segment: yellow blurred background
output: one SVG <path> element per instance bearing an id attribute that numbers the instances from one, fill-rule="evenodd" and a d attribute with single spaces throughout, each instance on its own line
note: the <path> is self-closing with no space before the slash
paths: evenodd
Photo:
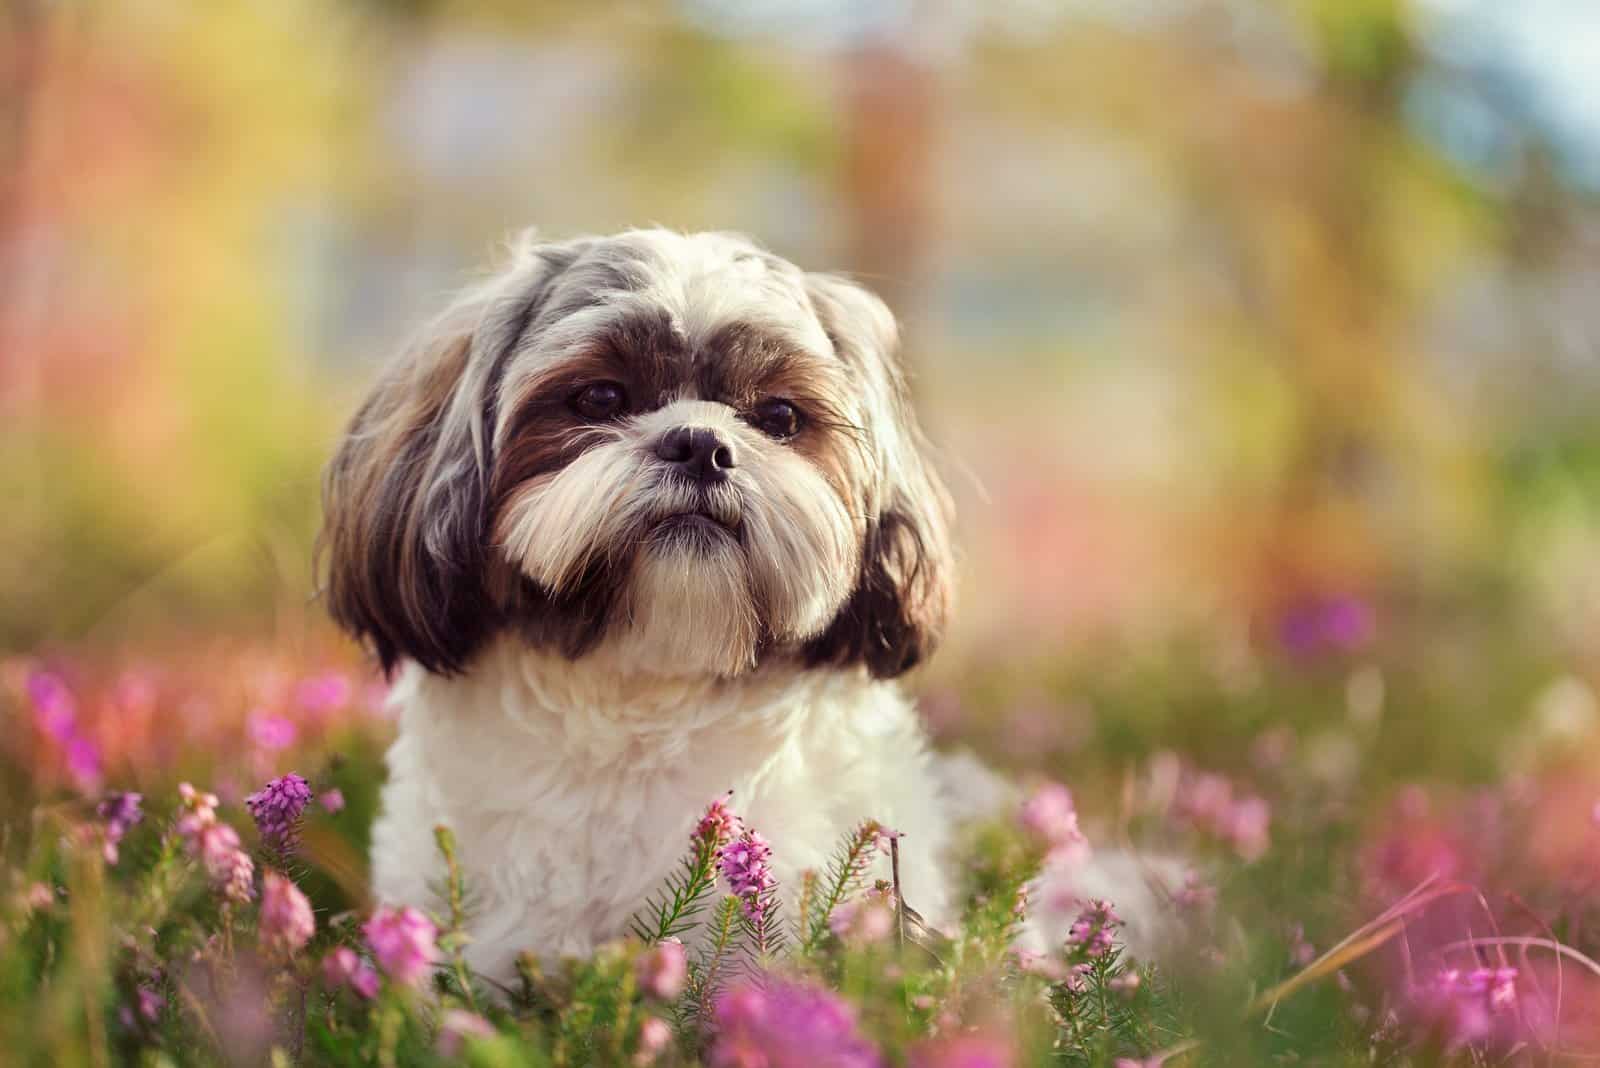
<path id="1" fill-rule="evenodd" d="M 1393 638 L 1425 623 L 1472 621 L 1526 635 L 1553 661 L 1582 666 L 1600 638 L 1600 432 L 1593 417 L 1600 373 L 1600 13 L 1581 0 L 1060 0 L 694 0 L 611 3 L 278 0 L 208 4 L 10 0 L 0 38 L 0 651 L 158 640 L 167 633 L 241 629 L 301 635 L 319 627 L 310 569 L 320 464 L 375 366 L 524 225 L 558 236 L 647 224 L 741 230 L 808 268 L 853 270 L 904 318 L 920 404 L 959 500 L 965 564 L 957 634 L 937 671 L 1201 642 L 1222 673 L 1251 671 L 1252 650 Z"/>

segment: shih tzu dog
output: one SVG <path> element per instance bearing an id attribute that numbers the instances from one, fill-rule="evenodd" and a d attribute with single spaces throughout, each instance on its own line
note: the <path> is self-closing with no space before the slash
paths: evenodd
<path id="1" fill-rule="evenodd" d="M 383 375 L 341 442 L 325 483 L 325 595 L 335 621 L 368 643 L 392 675 L 399 726 L 373 842 L 374 887 L 382 901 L 429 906 L 443 871 L 431 828 L 450 825 L 475 902 L 468 961 L 490 978 L 509 979 L 517 953 L 580 954 L 615 936 L 675 866 L 706 803 L 731 790 L 734 809 L 771 842 L 779 884 L 795 889 L 801 870 L 824 865 L 842 832 L 872 817 L 905 833 L 901 875 L 905 897 L 935 923 L 947 916 L 948 890 L 937 864 L 948 832 L 935 775 L 914 710 L 894 680 L 932 652 L 951 607 L 950 499 L 930 463 L 906 393 L 893 316 L 876 296 L 837 276 L 808 273 L 736 236 L 646 230 L 553 243 L 523 239 L 503 271 L 459 297 Z"/>

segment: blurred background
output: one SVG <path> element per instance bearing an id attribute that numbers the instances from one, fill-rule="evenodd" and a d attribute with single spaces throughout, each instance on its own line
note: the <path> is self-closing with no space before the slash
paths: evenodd
<path id="1" fill-rule="evenodd" d="M 1351 678 L 1396 701 L 1395 664 L 1415 680 L 1413 710 L 1387 725 L 1381 752 L 1411 773 L 1500 774 L 1509 731 L 1533 715 L 1571 733 L 1595 718 L 1591 680 L 1600 629 L 1600 106 L 1600 12 L 1578 0 L 688 0 L 630 3 L 276 0 L 273 4 L 6 0 L 0 46 L 0 651 L 182 662 L 203 644 L 237 638 L 354 664 L 323 625 L 310 580 L 319 470 L 364 386 L 405 336 L 527 224 L 555 237 L 645 224 L 743 230 L 804 266 L 854 271 L 904 318 L 918 399 L 960 503 L 964 569 L 956 634 L 922 685 L 936 727 L 984 711 L 959 731 L 1002 751 L 1070 754 L 1093 732 L 1105 753 L 1181 744 L 1237 758 L 1236 735 L 1285 718 L 1347 717 Z M 1125 723 L 1097 704 L 1096 689 L 1144 695 Z M 1279 677 L 1318 684 L 1301 708 L 1263 684 Z"/>

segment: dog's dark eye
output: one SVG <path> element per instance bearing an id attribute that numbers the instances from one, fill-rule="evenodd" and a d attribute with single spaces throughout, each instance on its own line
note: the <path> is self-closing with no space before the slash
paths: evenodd
<path id="1" fill-rule="evenodd" d="M 794 436 L 800 430 L 801 416 L 799 411 L 791 402 L 780 399 L 771 399 L 761 403 L 752 410 L 749 417 L 751 423 L 764 433 L 778 440 L 785 440 Z"/>
<path id="2" fill-rule="evenodd" d="M 573 395 L 571 402 L 572 409 L 587 420 L 605 420 L 620 414 L 626 407 L 626 393 L 620 384 L 608 381 L 591 384 L 580 389 Z"/>

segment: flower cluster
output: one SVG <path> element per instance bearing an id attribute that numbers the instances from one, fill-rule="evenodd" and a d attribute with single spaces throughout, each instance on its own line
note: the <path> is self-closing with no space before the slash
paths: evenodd
<path id="1" fill-rule="evenodd" d="M 822 988 L 771 978 L 763 984 L 746 984 L 724 995 L 715 1005 L 717 1036 L 708 1060 L 712 1068 L 878 1068 L 885 1063 L 883 1057 L 859 1031 L 852 1006 L 835 994 Z"/>
<path id="2" fill-rule="evenodd" d="M 727 797 L 721 797 L 710 803 L 697 825 L 693 835 L 694 840 L 709 842 L 715 844 L 725 842 L 738 833 L 741 828 L 741 820 L 727 807 Z"/>
<path id="3" fill-rule="evenodd" d="M 143 820 L 142 795 L 134 792 L 109 793 L 97 806 L 96 812 L 103 823 L 103 853 L 107 863 L 116 864 L 119 858 L 119 845 L 129 829 Z"/>
<path id="4" fill-rule="evenodd" d="M 1052 859 L 1071 861 L 1081 860 L 1088 855 L 1088 843 L 1079 826 L 1077 811 L 1070 790 L 1060 783 L 1048 782 L 1039 787 L 1023 803 L 1019 817 L 1022 828 L 1045 845 Z"/>
<path id="5" fill-rule="evenodd" d="M 379 908 L 362 928 L 379 967 L 395 982 L 404 986 L 415 986 L 430 973 L 437 954 L 436 940 L 437 928 L 428 917 L 415 908 Z"/>
<path id="6" fill-rule="evenodd" d="M 1232 782 L 1224 776 L 1212 773 L 1201 773 L 1182 783 L 1175 800 L 1174 813 L 1179 819 L 1229 844 L 1241 859 L 1253 862 L 1265 853 L 1270 843 L 1271 807 L 1265 799 L 1252 795 L 1236 796 Z"/>
<path id="7" fill-rule="evenodd" d="M 253 897 L 254 864 L 248 854 L 242 850 L 238 833 L 230 826 L 217 821 L 215 810 L 219 802 L 214 794 L 198 792 L 190 783 L 180 783 L 181 814 L 177 822 L 177 829 L 190 853 L 201 860 L 214 886 L 231 903 L 249 902 Z"/>
<path id="8" fill-rule="evenodd" d="M 314 794 L 305 778 L 291 772 L 268 782 L 261 790 L 246 797 L 246 803 L 264 842 L 269 846 L 285 853 L 292 853 L 297 846 L 301 819 Z"/>
<path id="9" fill-rule="evenodd" d="M 1093 900 L 1083 909 L 1070 927 L 1066 939 L 1068 950 L 1092 959 L 1103 956 L 1112 948 L 1115 932 L 1123 923 L 1109 902 L 1102 900 Z"/>
<path id="10" fill-rule="evenodd" d="M 1430 986 L 1419 992 L 1418 1002 L 1424 1018 L 1440 1032 L 1447 1047 L 1453 1050 L 1472 1045 L 1485 1045 L 1507 1036 L 1514 1030 L 1518 999 L 1517 980 L 1520 972 L 1514 967 L 1482 967 L 1470 970 L 1451 968 L 1439 970 Z"/>
<path id="11" fill-rule="evenodd" d="M 329 952 L 322 962 L 322 972 L 325 985 L 334 990 L 347 985 L 361 997 L 368 1000 L 375 998 L 379 992 L 380 980 L 377 972 L 352 949 L 346 946 L 340 946 Z"/>
<path id="12" fill-rule="evenodd" d="M 777 886 L 776 880 L 770 869 L 771 848 L 760 834 L 752 830 L 746 830 L 722 851 L 720 868 L 734 895 L 740 899 L 746 916 L 753 921 L 757 920 L 762 910 L 762 898 Z"/>
<path id="13" fill-rule="evenodd" d="M 271 955 L 286 957 L 293 955 L 309 941 L 315 930 L 315 920 L 309 901 L 292 881 L 275 871 L 268 870 L 263 873 L 262 892 L 259 923 L 259 936 L 263 946 Z"/>
<path id="14" fill-rule="evenodd" d="M 649 947 L 635 960 L 635 976 L 640 991 L 647 996 L 662 1001 L 671 1001 L 677 998 L 684 988 L 688 972 L 687 954 L 683 943 L 678 938 L 666 938 Z"/>
<path id="15" fill-rule="evenodd" d="M 91 793 L 99 789 L 102 781 L 102 761 L 99 747 L 82 729 L 78 721 L 76 700 L 66 682 L 57 673 L 38 669 L 28 676 L 26 689 L 37 726 L 60 747 L 68 774 L 79 791 Z"/>

